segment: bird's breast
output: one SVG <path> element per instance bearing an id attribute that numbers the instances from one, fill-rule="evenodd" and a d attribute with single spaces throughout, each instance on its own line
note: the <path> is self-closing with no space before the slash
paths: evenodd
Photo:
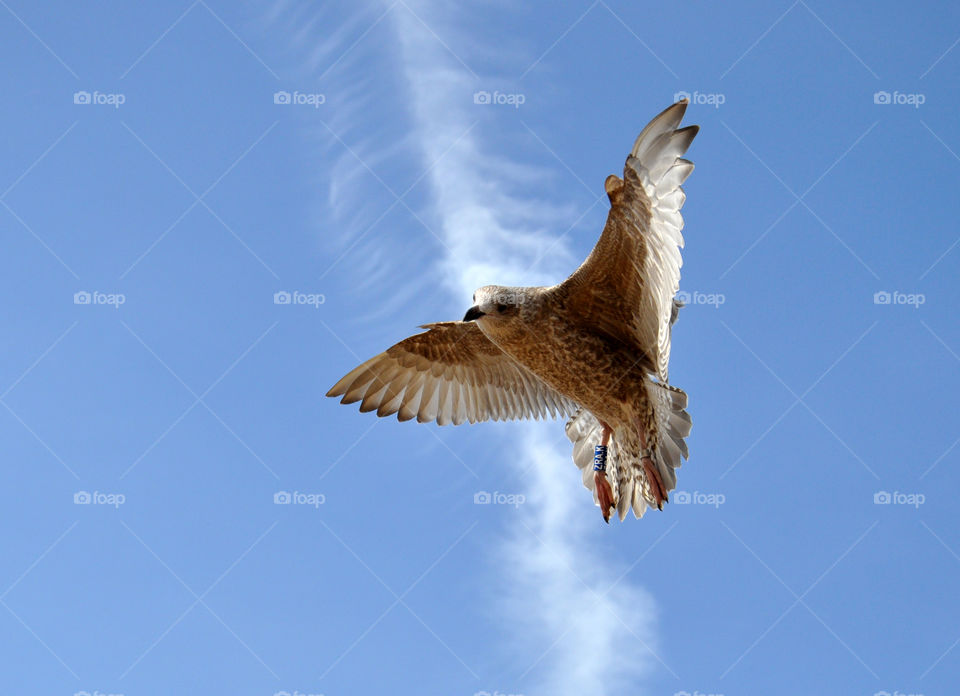
<path id="1" fill-rule="evenodd" d="M 575 325 L 570 325 L 555 316 L 534 322 L 530 322 L 520 330 L 515 330 L 492 339 L 501 349 L 562 395 L 582 405 L 596 414 L 619 413 L 624 403 L 634 401 L 637 393 L 644 388 L 643 355 L 604 336 Z"/>

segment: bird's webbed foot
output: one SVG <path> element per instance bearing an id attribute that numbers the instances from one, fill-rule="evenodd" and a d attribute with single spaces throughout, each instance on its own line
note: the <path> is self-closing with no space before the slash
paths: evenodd
<path id="1" fill-rule="evenodd" d="M 653 450 L 648 445 L 644 427 L 642 422 L 638 419 L 637 424 L 642 447 L 641 460 L 650 491 L 650 493 L 657 505 L 658 509 L 663 510 L 663 502 L 669 502 L 666 488 L 663 483 L 662 479 L 652 459 L 653 455 Z"/>
<path id="2" fill-rule="evenodd" d="M 615 503 L 612 489 L 603 471 L 596 471 L 594 477 L 599 503 L 604 520 L 608 523 L 613 510 L 615 507 Z"/>

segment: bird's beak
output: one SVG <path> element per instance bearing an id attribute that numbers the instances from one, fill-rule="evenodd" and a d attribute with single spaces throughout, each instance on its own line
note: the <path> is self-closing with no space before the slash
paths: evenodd
<path id="1" fill-rule="evenodd" d="M 478 306 L 471 306 L 467 311 L 463 319 L 464 322 L 473 321 L 485 315 L 479 308 Z"/>

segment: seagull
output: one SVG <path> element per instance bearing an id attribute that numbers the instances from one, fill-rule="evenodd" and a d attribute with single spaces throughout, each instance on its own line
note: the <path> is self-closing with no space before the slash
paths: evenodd
<path id="1" fill-rule="evenodd" d="M 668 382 L 672 327 L 682 304 L 675 299 L 679 286 L 685 194 L 681 186 L 695 166 L 683 157 L 700 127 L 679 127 L 689 101 L 683 99 L 662 111 L 641 131 L 627 157 L 622 178 L 611 174 L 603 184 L 611 206 L 601 237 L 582 265 L 565 282 L 549 287 L 515 287 L 488 285 L 478 289 L 462 320 L 423 324 L 425 330 L 396 344 L 350 371 L 326 393 L 346 404 L 361 402 L 360 411 L 442 425 L 558 416 L 569 418 L 564 431 L 573 444 L 572 457 L 607 524 L 614 511 L 622 522 L 630 510 L 640 519 L 648 507 L 662 508 L 676 484 L 676 470 L 689 455 L 685 440 L 691 429 L 686 393 Z"/>

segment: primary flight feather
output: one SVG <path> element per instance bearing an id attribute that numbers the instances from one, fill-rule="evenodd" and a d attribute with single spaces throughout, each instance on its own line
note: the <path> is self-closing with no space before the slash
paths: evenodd
<path id="1" fill-rule="evenodd" d="M 614 509 L 622 520 L 630 509 L 640 518 L 648 506 L 661 507 L 676 484 L 676 469 L 688 455 L 684 440 L 691 430 L 686 393 L 667 382 L 672 329 L 680 304 L 674 299 L 679 287 L 683 221 L 680 211 L 686 197 L 681 186 L 695 166 L 682 157 L 697 133 L 698 126 L 679 127 L 688 102 L 684 100 L 665 109 L 642 130 L 627 157 L 622 178 L 611 174 L 603 184 L 611 204 L 606 225 L 589 257 L 564 283 L 549 287 L 509 287 L 490 285 L 478 289 L 462 321 L 425 324 L 426 331 L 405 339 L 346 374 L 326 394 L 347 403 L 361 402 L 360 411 L 441 424 L 563 416 L 569 418 L 565 431 L 573 444 L 573 458 L 607 521 Z"/>

